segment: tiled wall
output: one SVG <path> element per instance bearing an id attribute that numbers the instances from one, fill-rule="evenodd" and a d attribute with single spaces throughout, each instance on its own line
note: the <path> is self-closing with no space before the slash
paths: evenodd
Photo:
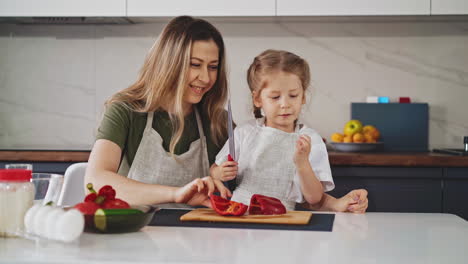
<path id="1" fill-rule="evenodd" d="M 368 95 L 388 96 L 393 99 L 403 96 L 410 96 L 414 102 L 428 102 L 430 107 L 430 147 L 461 147 L 462 137 L 468 134 L 468 22 L 452 21 L 429 22 L 425 21 L 402 22 L 391 21 L 358 22 L 353 20 L 329 22 L 324 21 L 306 22 L 213 22 L 223 34 L 227 48 L 234 119 L 238 124 L 252 118 L 249 92 L 246 84 L 245 73 L 254 56 L 267 48 L 284 49 L 292 51 L 303 57 L 311 64 L 312 85 L 308 103 L 303 112 L 304 121 L 328 139 L 331 133 L 340 130 L 350 116 L 350 102 L 363 102 Z M 130 85 L 134 81 L 146 53 L 166 23 L 160 22 L 128 25 L 0 25 L 0 149 L 91 149 L 95 132 L 98 125 L 104 101 L 112 94 Z"/>

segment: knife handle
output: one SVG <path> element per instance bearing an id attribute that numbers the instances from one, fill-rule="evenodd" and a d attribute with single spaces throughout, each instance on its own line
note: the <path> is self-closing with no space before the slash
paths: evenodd
<path id="1" fill-rule="evenodd" d="M 231 180 L 227 182 L 227 186 L 230 191 L 233 192 L 237 186 L 235 178 L 234 180 Z M 234 161 L 234 160 L 230 154 L 228 154 L 228 161 Z"/>

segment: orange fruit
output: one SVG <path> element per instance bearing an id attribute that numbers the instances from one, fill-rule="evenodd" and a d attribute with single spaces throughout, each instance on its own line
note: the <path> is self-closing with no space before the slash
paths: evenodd
<path id="1" fill-rule="evenodd" d="M 363 127 L 363 132 L 364 134 L 368 134 L 372 136 L 372 137 L 376 142 L 380 137 L 380 133 L 378 129 L 375 126 L 371 125 L 367 125 Z"/>
<path id="2" fill-rule="evenodd" d="M 373 133 L 374 134 L 372 134 L 374 139 L 377 141 L 380 137 L 380 131 L 376 129 Z"/>
<path id="3" fill-rule="evenodd" d="M 343 139 L 343 142 L 346 143 L 352 143 L 353 141 L 352 136 L 350 135 L 345 135 Z"/>
<path id="4" fill-rule="evenodd" d="M 333 133 L 331 136 L 331 140 L 334 142 L 343 142 L 344 135 L 339 133 Z"/>
<path id="5" fill-rule="evenodd" d="M 376 143 L 376 141 L 370 133 L 366 133 L 364 134 L 365 142 L 368 143 Z"/>
<path id="6" fill-rule="evenodd" d="M 376 127 L 372 125 L 365 125 L 362 130 L 363 130 L 363 133 L 370 133 L 375 130 L 376 130 Z"/>
<path id="7" fill-rule="evenodd" d="M 360 133 L 355 133 L 352 137 L 354 143 L 363 143 L 365 140 L 364 134 Z"/>

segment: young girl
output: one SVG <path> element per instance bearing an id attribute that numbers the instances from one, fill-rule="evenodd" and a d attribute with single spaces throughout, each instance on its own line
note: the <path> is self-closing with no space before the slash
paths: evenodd
<path id="1" fill-rule="evenodd" d="M 305 92 L 309 85 L 310 78 L 309 67 L 305 60 L 290 52 L 274 50 L 267 50 L 255 58 L 248 71 L 247 77 L 249 87 L 252 93 L 255 119 L 243 125 L 237 127 L 234 132 L 236 143 L 235 149 L 238 162 L 227 160 L 229 144 L 225 145 L 216 157 L 216 164 L 211 169 L 211 175 L 216 179 L 227 181 L 236 178 L 237 186 L 231 199 L 248 205 L 253 194 L 261 194 L 279 198 L 288 210 L 294 210 L 296 203 L 306 202 L 310 204 L 317 204 L 321 201 L 324 191 L 331 191 L 334 187 L 326 147 L 320 135 L 312 129 L 305 126 L 298 120 L 302 106 L 306 101 Z"/>

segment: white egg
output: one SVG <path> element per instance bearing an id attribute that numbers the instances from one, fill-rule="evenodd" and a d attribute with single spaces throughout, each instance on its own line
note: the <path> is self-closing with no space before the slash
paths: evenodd
<path id="1" fill-rule="evenodd" d="M 84 229 L 84 223 L 85 225 L 84 217 L 82 213 L 76 209 L 71 209 L 67 211 L 57 219 L 57 239 L 63 241 L 68 242 L 72 241 L 76 239 L 80 236 Z"/>
<path id="2" fill-rule="evenodd" d="M 24 223 L 26 231 L 26 232 L 31 233 L 35 233 L 34 226 L 34 220 L 35 216 L 40 208 L 41 208 L 41 205 L 39 204 L 34 204 L 26 213 L 24 219 Z"/>
<path id="3" fill-rule="evenodd" d="M 50 211 L 46 217 L 45 222 L 45 229 L 44 236 L 49 239 L 57 239 L 58 236 L 56 230 L 57 232 L 57 220 L 66 212 L 61 208 L 55 207 Z"/>
<path id="4" fill-rule="evenodd" d="M 51 206 L 42 206 L 37 212 L 34 217 L 33 219 L 33 223 L 34 229 L 33 227 L 34 234 L 42 236 L 45 236 L 45 231 L 46 225 L 45 223 L 46 217 L 51 210 L 52 212 L 53 207 Z"/>

